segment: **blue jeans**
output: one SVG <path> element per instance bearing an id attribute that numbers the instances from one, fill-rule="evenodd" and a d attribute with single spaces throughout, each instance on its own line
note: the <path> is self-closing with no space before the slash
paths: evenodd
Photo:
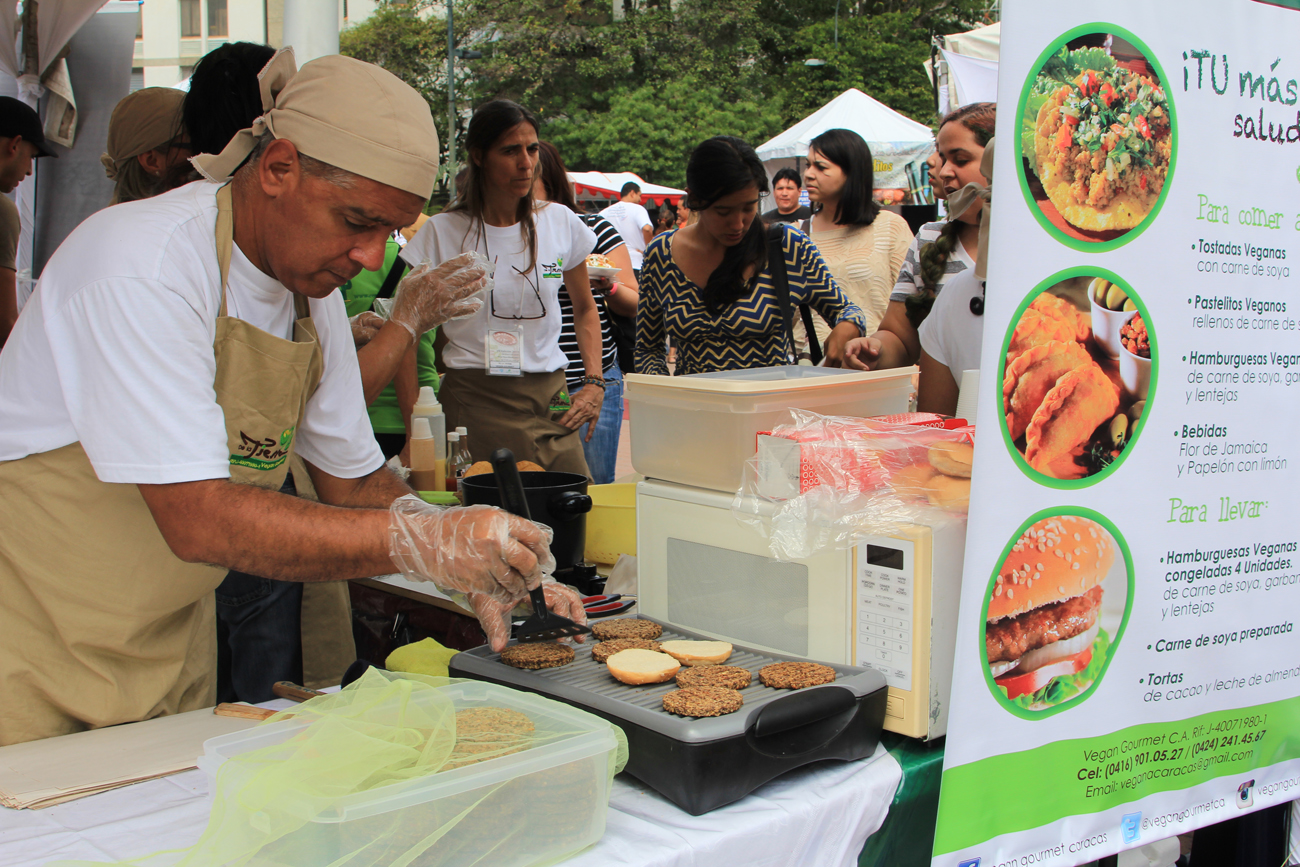
<path id="1" fill-rule="evenodd" d="M 617 363 L 603 374 L 606 384 L 602 406 L 591 441 L 586 442 L 588 424 L 584 424 L 577 433 L 583 441 L 584 452 L 590 473 L 595 484 L 610 484 L 615 478 L 620 436 L 623 418 L 623 395 L 624 387 L 623 374 Z"/>
<path id="2" fill-rule="evenodd" d="M 277 581 L 231 570 L 216 590 L 218 657 L 217 701 L 222 702 L 242 701 L 256 703 L 273 699 L 272 685 L 280 680 L 302 683 L 301 616 L 302 583 Z M 280 490 L 282 494 L 297 495 L 290 476 Z"/>

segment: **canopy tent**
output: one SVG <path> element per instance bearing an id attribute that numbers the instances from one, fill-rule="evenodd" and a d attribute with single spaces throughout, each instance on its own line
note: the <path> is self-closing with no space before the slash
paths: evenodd
<path id="1" fill-rule="evenodd" d="M 781 168 L 792 168 L 799 171 L 812 139 L 829 129 L 842 128 L 857 132 L 869 144 L 874 160 L 875 188 L 907 190 L 914 201 L 929 201 L 928 176 L 923 163 L 934 150 L 934 136 L 930 128 L 899 113 L 857 89 L 849 89 L 803 120 L 759 146 L 756 151 L 768 170 L 769 181 Z"/>
<path id="2" fill-rule="evenodd" d="M 999 51 L 1000 45 L 1000 24 L 993 24 L 967 32 L 937 38 L 935 48 L 938 58 L 926 62 L 926 70 L 937 90 L 939 114 L 945 114 L 961 106 L 977 102 L 996 102 Z"/>
<path id="3" fill-rule="evenodd" d="M 674 206 L 685 195 L 685 191 L 646 182 L 634 173 L 628 172 L 611 173 L 594 172 L 568 172 L 568 177 L 575 187 L 575 195 L 579 201 L 617 201 L 623 186 L 630 181 L 640 185 L 643 198 L 658 206 L 666 202 Z"/>

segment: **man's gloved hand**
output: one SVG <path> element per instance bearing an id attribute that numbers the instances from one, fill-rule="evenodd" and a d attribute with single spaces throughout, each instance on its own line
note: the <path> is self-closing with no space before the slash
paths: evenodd
<path id="1" fill-rule="evenodd" d="M 363 311 L 349 319 L 352 335 L 354 340 L 355 348 L 359 349 L 368 344 L 383 327 L 385 319 L 372 311 Z"/>
<path id="2" fill-rule="evenodd" d="M 511 613 L 516 606 L 480 594 L 470 593 L 468 599 L 488 639 L 489 644 L 494 652 L 500 652 L 507 644 L 511 631 Z M 585 624 L 587 620 L 581 597 L 575 590 L 548 577 L 542 583 L 548 609 L 554 613 L 580 624 Z M 575 641 L 584 641 L 584 636 L 576 636 Z"/>
<path id="3" fill-rule="evenodd" d="M 480 309 L 483 302 L 477 295 L 489 286 L 488 273 L 474 253 L 465 253 L 444 262 L 436 268 L 426 263 L 418 265 L 399 282 L 389 316 L 390 320 L 401 324 L 417 339 L 422 334 L 450 320 L 470 316 Z"/>
<path id="4" fill-rule="evenodd" d="M 527 596 L 528 589 L 535 587 L 554 571 L 555 561 L 549 547 L 552 536 L 550 529 L 489 506 L 446 508 L 429 505 L 413 494 L 398 498 L 390 508 L 389 549 L 394 566 L 411 580 L 430 581 L 444 591 L 477 594 L 511 607 Z"/>

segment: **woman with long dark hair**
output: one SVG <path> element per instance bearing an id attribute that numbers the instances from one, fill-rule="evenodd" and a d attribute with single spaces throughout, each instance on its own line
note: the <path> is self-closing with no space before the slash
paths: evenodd
<path id="1" fill-rule="evenodd" d="M 589 474 L 577 429 L 599 418 L 605 385 L 601 360 L 601 322 L 585 267 L 597 238 L 575 213 L 562 205 L 534 202 L 533 189 L 539 156 L 538 121 L 530 112 L 509 100 L 495 100 L 477 108 L 466 132 L 469 161 L 464 188 L 450 208 L 427 221 L 400 254 L 408 264 L 437 263 L 474 250 L 488 257 L 496 282 L 480 312 L 441 327 L 439 360 L 445 369 L 440 395 L 449 427 L 468 426 L 474 460 L 485 460 L 495 448 L 511 448 L 517 459 L 534 461 L 549 470 Z M 559 291 L 562 285 L 570 297 L 581 364 L 580 390 L 571 394 L 565 380 L 569 361 L 560 346 L 561 322 Z"/>
<path id="2" fill-rule="evenodd" d="M 791 308 L 808 303 L 833 326 L 826 344 L 826 364 L 840 366 L 846 342 L 864 333 L 864 314 L 841 292 L 816 247 L 803 234 L 785 224 L 768 228 L 757 218 L 759 195 L 769 189 L 764 167 L 752 148 L 737 137 L 717 136 L 697 145 L 687 166 L 687 205 L 699 218 L 689 226 L 655 237 L 647 250 L 641 274 L 641 295 L 637 318 L 637 372 L 667 374 L 664 343 L 670 336 L 677 351 L 677 374 L 687 374 L 788 364 L 794 357 L 793 337 L 786 327 L 779 290 L 780 274 L 772 273 L 768 243 L 779 245 Z"/>
<path id="3" fill-rule="evenodd" d="M 885 314 L 891 292 L 913 236 L 904 218 L 884 209 L 873 199 L 874 183 L 873 157 L 867 144 L 858 133 L 844 129 L 830 129 L 811 140 L 804 186 L 814 207 L 808 232 L 844 294 L 864 312 L 867 334 L 874 333 Z M 822 320 L 815 321 L 818 340 L 824 343 L 831 328 Z"/>
<path id="4" fill-rule="evenodd" d="M 950 215 L 948 220 L 923 224 L 909 248 L 890 298 L 890 304 L 875 334 L 852 345 L 853 366 L 880 369 L 916 364 L 922 353 L 918 330 L 947 281 L 957 274 L 974 267 L 983 202 L 979 200 L 961 215 Z M 974 103 L 955 110 L 943 118 L 935 141 L 939 164 L 934 173 L 946 197 L 971 182 L 988 184 L 979 170 L 985 147 L 995 134 L 996 106 L 992 103 Z"/>
<path id="5" fill-rule="evenodd" d="M 622 423 L 623 374 L 619 366 L 609 314 L 611 310 L 621 316 L 635 317 L 638 303 L 638 286 L 628 250 L 620 233 L 609 221 L 597 214 L 581 214 L 562 158 L 553 144 L 542 140 L 539 144 L 540 160 L 533 196 L 540 202 L 553 202 L 573 210 L 598 238 L 591 255 L 604 256 L 619 272 L 615 279 L 594 277 L 590 279 L 600 318 L 602 341 L 602 360 L 605 394 L 599 418 L 588 437 L 589 423 L 579 430 L 592 480 L 598 485 L 614 482 Z M 562 323 L 560 345 L 570 361 L 566 376 L 571 392 L 581 390 L 583 373 L 581 352 L 575 334 L 572 303 L 565 287 L 561 286 L 559 296 Z"/>

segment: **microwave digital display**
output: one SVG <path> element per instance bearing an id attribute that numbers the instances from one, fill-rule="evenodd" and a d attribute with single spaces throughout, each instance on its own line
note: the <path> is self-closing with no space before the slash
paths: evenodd
<path id="1" fill-rule="evenodd" d="M 867 564 L 887 568 L 901 570 L 905 570 L 905 556 L 903 550 L 882 546 L 867 544 Z"/>

